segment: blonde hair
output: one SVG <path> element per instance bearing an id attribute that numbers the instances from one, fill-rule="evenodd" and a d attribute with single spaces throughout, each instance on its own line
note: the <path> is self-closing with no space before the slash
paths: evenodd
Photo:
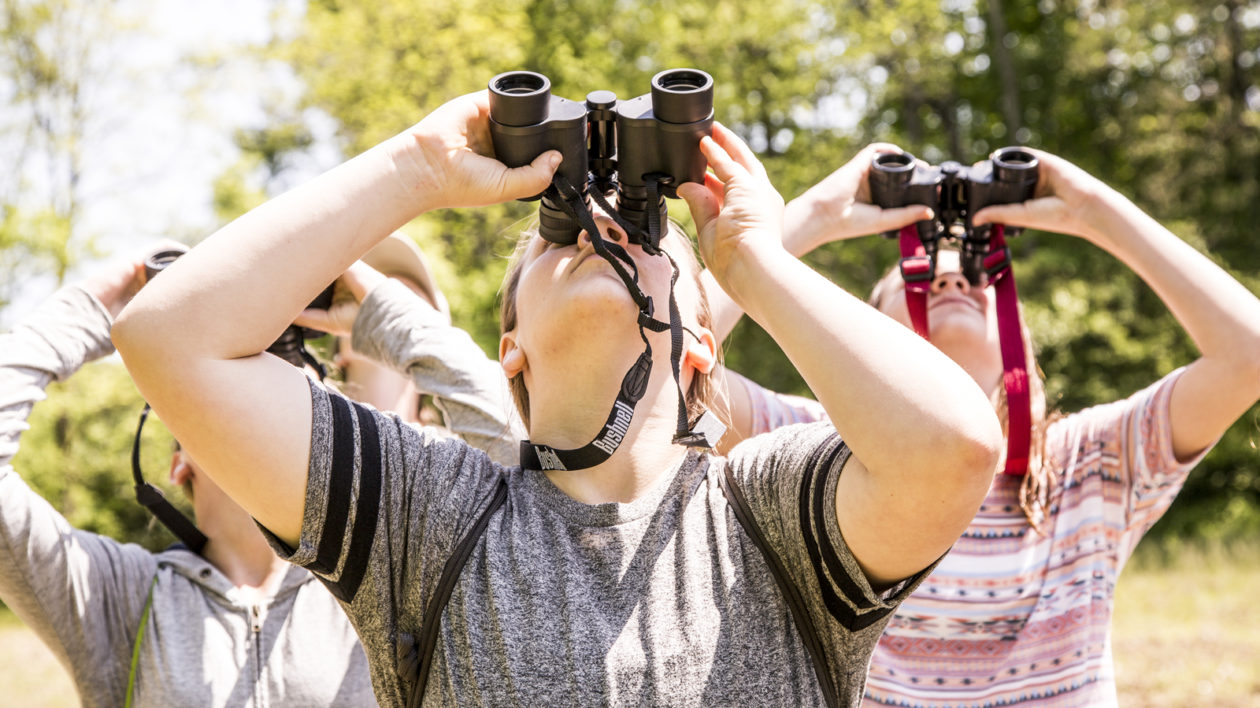
<path id="1" fill-rule="evenodd" d="M 516 296 L 525 262 L 524 256 L 538 231 L 536 226 L 523 231 L 517 242 L 500 291 L 501 301 L 500 314 L 501 334 L 515 329 L 518 323 Z M 688 419 L 693 422 L 706 410 L 711 410 L 729 424 L 713 374 L 720 369 L 722 355 L 719 347 L 717 364 L 710 374 L 696 371 L 685 395 Z M 700 276 L 701 266 L 693 248 L 687 247 L 682 254 L 672 254 L 680 269 L 679 277 L 685 277 L 685 271 L 690 268 L 699 296 L 696 318 L 699 325 L 705 328 L 711 327 L 712 317 L 709 302 Z M 518 373 L 509 379 L 509 387 L 520 416 L 527 430 L 530 426 L 529 393 L 522 374 Z M 680 225 L 670 219 L 668 236 L 675 236 L 689 246 L 691 242 Z M 666 309 L 659 306 L 658 312 Z"/>
<path id="2" fill-rule="evenodd" d="M 1050 476 L 1055 472 L 1047 457 L 1047 433 L 1049 426 L 1061 417 L 1057 412 L 1047 412 L 1044 374 L 1037 363 L 1031 334 L 1019 305 L 1020 327 L 1024 342 L 1025 358 L 1027 363 L 1032 425 L 1027 473 L 1023 477 L 1019 495 L 1020 506 L 1032 528 L 1040 534 L 1045 535 L 1043 524 L 1049 514 L 1049 498 L 1052 487 Z M 879 310 L 889 297 L 904 292 L 899 266 L 895 263 L 875 285 L 868 299 L 868 303 Z M 1002 427 L 1004 439 L 1009 439 L 1009 421 L 1007 396 L 1004 386 L 999 386 L 990 398 Z"/>

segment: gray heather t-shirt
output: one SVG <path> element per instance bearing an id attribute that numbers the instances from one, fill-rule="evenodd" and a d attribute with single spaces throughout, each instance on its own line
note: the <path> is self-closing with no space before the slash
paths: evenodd
<path id="1" fill-rule="evenodd" d="M 822 705 L 822 695 L 807 652 L 765 559 L 737 521 L 716 480 L 729 465 L 759 526 L 799 590 L 819 633 L 842 703 L 858 705 L 873 647 L 893 608 L 913 590 L 926 571 L 882 594 L 873 592 L 841 537 L 835 516 L 836 483 L 849 451 L 826 423 L 794 426 L 746 441 L 725 460 L 694 451 L 640 498 L 629 503 L 582 504 L 562 493 L 541 472 L 501 467 L 459 440 L 437 436 L 312 385 L 314 416 L 309 477 L 301 539 L 296 551 L 271 538 L 282 555 L 322 576 L 343 602 L 367 652 L 376 697 L 383 707 L 404 705 L 415 675 L 416 638 L 446 561 L 503 481 L 507 495 L 468 560 L 442 616 L 424 704 L 443 706 L 494 705 Z"/>

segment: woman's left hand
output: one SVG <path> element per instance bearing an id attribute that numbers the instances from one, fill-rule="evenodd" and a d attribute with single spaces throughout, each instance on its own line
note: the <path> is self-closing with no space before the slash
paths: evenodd
<path id="1" fill-rule="evenodd" d="M 700 253 L 705 263 L 719 283 L 724 283 L 730 267 L 740 258 L 754 256 L 756 251 L 767 247 L 782 248 L 781 241 L 784 201 L 771 184 L 763 166 L 748 147 L 735 133 L 715 121 L 712 136 L 701 139 L 700 148 L 714 172 L 706 174 L 705 184 L 687 183 L 680 186 L 678 193 L 689 205 L 697 229 Z"/>
<path id="2" fill-rule="evenodd" d="M 341 337 L 350 336 L 362 302 L 372 290 L 388 278 L 362 261 L 355 261 L 335 283 L 333 302 L 328 309 L 307 308 L 295 319 L 294 324 Z"/>
<path id="3" fill-rule="evenodd" d="M 559 151 L 551 150 L 539 154 L 531 164 L 511 169 L 495 158 L 489 127 L 489 91 L 480 91 L 451 100 L 439 107 L 403 135 L 411 140 L 403 145 L 400 163 L 411 177 L 407 185 L 426 210 L 434 208 L 483 206 L 538 195 L 548 187 L 561 158 Z"/>

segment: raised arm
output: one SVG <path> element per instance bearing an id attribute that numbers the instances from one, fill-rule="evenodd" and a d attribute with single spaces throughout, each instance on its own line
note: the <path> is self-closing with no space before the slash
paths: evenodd
<path id="1" fill-rule="evenodd" d="M 310 444 L 311 408 L 307 379 L 298 371 L 275 357 L 260 354 L 325 286 L 380 240 L 429 208 L 488 204 L 536 194 L 546 187 L 560 155 L 546 152 L 528 166 L 510 170 L 490 157 L 487 96 L 482 92 L 451 101 L 408 130 L 232 222 L 174 263 L 133 301 L 114 326 L 114 340 L 140 390 L 174 434 L 225 491 L 282 540 L 294 544 L 300 534 Z"/>
<path id="2" fill-rule="evenodd" d="M 829 242 L 896 230 L 905 225 L 932 217 L 931 209 L 921 204 L 892 209 L 883 209 L 871 203 L 867 178 L 873 157 L 879 153 L 899 150 L 896 146 L 886 143 L 873 143 L 862 150 L 849 161 L 786 205 L 783 215 L 782 243 L 785 250 L 798 258 Z M 718 285 L 710 272 L 702 274 L 713 315 L 713 333 L 721 340 L 728 336 L 744 312 Z"/>
<path id="3" fill-rule="evenodd" d="M 705 138 L 701 146 L 715 174 L 705 186 L 685 185 L 680 191 L 689 203 L 699 231 L 701 252 L 716 281 L 777 341 L 804 378 L 857 458 L 847 465 L 839 481 L 837 516 L 845 541 L 873 583 L 889 583 L 917 573 L 945 552 L 969 523 L 988 488 L 1001 444 L 1001 431 L 991 405 L 969 376 L 947 357 L 912 332 L 836 286 L 785 251 L 781 241 L 781 210 L 764 206 L 777 196 L 752 152 L 730 131 L 715 125 L 714 138 Z"/>
<path id="4" fill-rule="evenodd" d="M 1174 453 L 1181 459 L 1189 459 L 1210 445 L 1260 397 L 1260 299 L 1196 249 L 1181 240 L 1122 195 L 1064 159 L 1041 151 L 1033 151 L 1041 161 L 1037 198 L 1023 204 L 988 208 L 976 214 L 977 223 L 1004 223 L 1079 236 L 1108 251 L 1136 272 L 1160 297 L 1202 353 L 1177 381 L 1169 405 Z"/>
<path id="5" fill-rule="evenodd" d="M 44 397 L 44 388 L 50 381 L 67 379 L 86 363 L 112 352 L 108 335 L 111 318 L 142 282 L 143 270 L 138 260 L 114 266 L 85 283 L 61 289 L 15 326 L 12 332 L 0 334 L 0 597 L 49 647 L 72 674 L 77 686 L 102 693 L 101 700 L 121 699 L 125 688 L 126 656 L 156 563 L 152 555 L 141 548 L 74 528 L 59 511 L 29 487 L 11 465 L 33 406 Z"/>
<path id="6" fill-rule="evenodd" d="M 895 146 L 885 143 L 876 143 L 868 146 L 820 182 L 786 205 L 783 217 L 782 243 L 785 251 L 799 258 L 825 243 L 889 231 L 932 216 L 927 206 L 917 205 L 885 210 L 870 203 L 867 179 L 872 159 L 877 153 L 897 150 Z M 789 423 L 795 418 L 794 403 L 724 369 L 719 373 L 725 380 L 725 390 L 729 391 L 729 405 L 732 428 L 722 442 L 725 449 L 744 439 L 771 429 L 756 424 L 765 420 L 783 419 Z M 744 312 L 706 270 L 701 276 L 709 299 L 715 336 L 725 340 Z"/>

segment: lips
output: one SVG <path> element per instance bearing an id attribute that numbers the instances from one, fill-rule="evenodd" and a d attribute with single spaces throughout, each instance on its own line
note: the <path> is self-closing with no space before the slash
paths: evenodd
<path id="1" fill-rule="evenodd" d="M 984 311 L 980 305 L 972 299 L 967 297 L 954 295 L 955 296 L 942 296 L 934 299 L 931 303 L 928 309 L 931 310 L 944 305 L 955 304 L 960 304 L 982 313 Z"/>

